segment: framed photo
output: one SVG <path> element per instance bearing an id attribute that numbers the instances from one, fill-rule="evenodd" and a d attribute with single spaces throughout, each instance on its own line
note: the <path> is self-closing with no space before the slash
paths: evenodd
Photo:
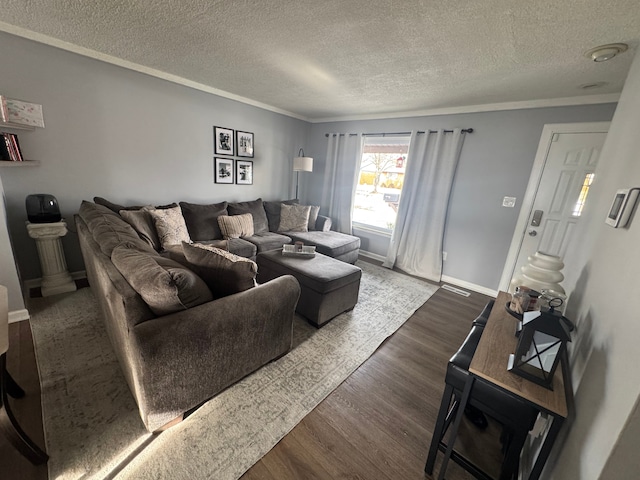
<path id="1" fill-rule="evenodd" d="M 214 151 L 216 155 L 225 155 L 234 156 L 234 130 L 221 127 L 214 126 L 214 143 L 215 149 Z"/>
<path id="2" fill-rule="evenodd" d="M 234 160 L 229 158 L 219 158 L 215 157 L 214 160 L 214 175 L 215 183 L 228 184 L 234 184 Z"/>
<path id="3" fill-rule="evenodd" d="M 248 132 L 236 131 L 236 144 L 237 156 L 242 157 L 254 157 L 254 133 Z"/>
<path id="4" fill-rule="evenodd" d="M 236 160 L 236 184 L 247 185 L 253 185 L 253 161 Z"/>

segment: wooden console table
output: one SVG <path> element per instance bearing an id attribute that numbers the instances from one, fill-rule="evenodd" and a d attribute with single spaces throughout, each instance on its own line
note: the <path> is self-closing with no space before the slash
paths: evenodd
<path id="1" fill-rule="evenodd" d="M 529 480 L 538 480 L 562 425 L 568 414 L 567 400 L 569 395 L 565 387 L 564 372 L 568 372 L 567 357 L 562 358 L 562 369 L 557 369 L 553 381 L 553 390 L 549 390 L 507 370 L 509 355 L 515 352 L 517 341 L 515 334 L 516 319 L 505 310 L 505 306 L 511 295 L 505 292 L 499 292 L 469 367 L 469 373 L 455 417 L 451 433 L 438 479 L 443 479 L 449 459 L 451 458 L 458 429 L 475 381 L 488 382 L 525 401 L 541 412 L 547 413 L 553 421 L 545 437 L 532 469 L 528 477 Z"/>

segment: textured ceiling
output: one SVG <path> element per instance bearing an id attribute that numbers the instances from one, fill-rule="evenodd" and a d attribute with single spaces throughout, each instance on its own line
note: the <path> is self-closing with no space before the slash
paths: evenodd
<path id="1" fill-rule="evenodd" d="M 510 102 L 521 102 L 620 93 L 640 37 L 640 7 L 637 0 L 511 0 L 439 0 L 136 0 L 0 0 L 0 29 L 78 51 L 74 45 L 94 52 L 84 52 L 99 58 L 115 57 L 153 74 L 261 104 L 311 120 L 348 117 L 378 116 Z M 626 42 L 631 50 L 610 61 L 596 64 L 585 57 L 584 52 L 600 44 Z M 580 85 L 606 82 L 603 87 L 584 90 Z"/>

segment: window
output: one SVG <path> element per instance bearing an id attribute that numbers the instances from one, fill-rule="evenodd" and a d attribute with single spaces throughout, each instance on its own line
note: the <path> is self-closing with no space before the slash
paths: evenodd
<path id="1" fill-rule="evenodd" d="M 410 136 L 400 136 L 386 137 L 365 137 L 359 175 L 354 204 L 353 221 L 357 225 L 370 227 L 387 232 L 391 232 L 395 225 L 398 207 L 403 186 Z"/>
<path id="2" fill-rule="evenodd" d="M 575 218 L 581 216 L 582 211 L 584 207 L 589 190 L 595 176 L 593 173 L 589 173 L 585 176 L 578 199 L 573 209 L 572 214 Z"/>

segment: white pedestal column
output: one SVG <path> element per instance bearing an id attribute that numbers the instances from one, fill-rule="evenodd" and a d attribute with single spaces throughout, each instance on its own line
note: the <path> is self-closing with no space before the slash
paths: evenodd
<path id="1" fill-rule="evenodd" d="M 65 257 L 62 245 L 61 239 L 67 232 L 67 226 L 65 220 L 53 223 L 36 223 L 26 222 L 28 233 L 31 238 L 35 239 L 40 261 L 42 272 L 42 281 L 41 290 L 43 297 L 76 290 L 76 286 L 68 271 Z"/>

